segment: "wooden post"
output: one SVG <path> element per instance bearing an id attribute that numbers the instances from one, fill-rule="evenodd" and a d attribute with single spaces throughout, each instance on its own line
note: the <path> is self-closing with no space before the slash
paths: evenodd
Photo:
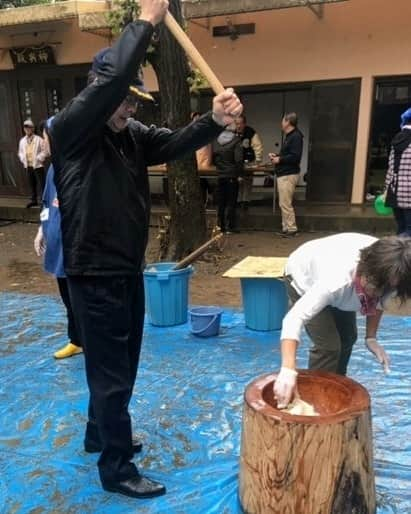
<path id="1" fill-rule="evenodd" d="M 361 385 L 348 378 L 329 373 L 305 370 L 299 372 L 298 385 L 301 398 L 314 406 L 319 416 L 295 416 L 277 409 L 273 394 L 273 385 L 276 375 L 268 375 L 258 378 L 247 387 L 245 395 L 240 465 L 240 500 L 245 513 L 251 514 L 376 514 L 376 505 L 373 463 L 370 400 L 368 393 Z"/>

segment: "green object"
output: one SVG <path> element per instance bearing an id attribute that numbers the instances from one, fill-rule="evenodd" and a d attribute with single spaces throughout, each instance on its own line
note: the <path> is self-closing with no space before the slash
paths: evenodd
<path id="1" fill-rule="evenodd" d="M 385 196 L 386 195 L 382 194 L 378 196 L 377 196 L 374 202 L 374 207 L 377 214 L 383 216 L 389 216 L 393 214 L 393 210 L 391 207 L 387 207 L 385 204 Z"/>

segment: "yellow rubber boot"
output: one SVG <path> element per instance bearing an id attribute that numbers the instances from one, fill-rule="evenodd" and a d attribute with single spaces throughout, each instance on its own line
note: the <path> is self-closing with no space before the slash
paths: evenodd
<path id="1" fill-rule="evenodd" d="M 62 359 L 70 357 L 83 352 L 82 348 L 78 346 L 71 342 L 68 343 L 68 344 L 58 351 L 54 353 L 54 357 L 57 359 Z"/>

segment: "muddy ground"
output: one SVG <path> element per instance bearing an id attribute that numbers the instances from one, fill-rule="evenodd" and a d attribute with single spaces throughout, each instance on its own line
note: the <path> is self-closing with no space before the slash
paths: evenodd
<path id="1" fill-rule="evenodd" d="M 214 305 L 241 306 L 241 296 L 239 280 L 222 278 L 222 274 L 228 269 L 246 256 L 286 256 L 297 247 L 307 240 L 325 235 L 321 233 L 302 234 L 292 239 L 284 239 L 271 233 L 263 232 L 249 232 L 226 236 L 219 250 L 212 251 L 195 264 L 195 273 L 191 282 L 190 300 L 192 304 L 203 305 Z M 41 259 L 36 256 L 33 247 L 33 242 L 37 229 L 37 224 L 24 223 L 0 224 L 0 290 L 40 294 L 58 294 L 54 278 L 43 271 Z M 150 241 L 146 256 L 148 262 L 154 262 L 158 260 L 158 241 L 154 229 L 151 234 Z"/>

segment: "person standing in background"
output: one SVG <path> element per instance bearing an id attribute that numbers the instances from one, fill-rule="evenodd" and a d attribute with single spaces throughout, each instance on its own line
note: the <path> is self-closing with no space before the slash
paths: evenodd
<path id="1" fill-rule="evenodd" d="M 251 127 L 247 125 L 246 117 L 243 115 L 236 119 L 236 129 L 242 143 L 243 149 L 244 171 L 243 178 L 239 184 L 239 194 L 238 198 L 240 206 L 245 210 L 249 208 L 253 179 L 252 169 L 247 168 L 261 164 L 263 159 L 263 145 L 261 139 L 255 130 Z"/>
<path id="2" fill-rule="evenodd" d="M 292 237 L 297 235 L 298 231 L 293 203 L 294 193 L 299 180 L 300 169 L 303 147 L 303 135 L 298 128 L 298 118 L 296 113 L 292 112 L 284 115 L 282 122 L 282 130 L 285 136 L 281 150 L 279 154 L 274 153 L 270 153 L 269 157 L 271 161 L 275 166 L 275 172 L 277 179 L 277 184 L 279 200 L 279 206 L 281 211 L 282 221 L 282 230 L 280 234 L 283 237 Z"/>
<path id="3" fill-rule="evenodd" d="M 217 168 L 218 182 L 218 221 L 221 231 L 228 234 L 236 231 L 236 206 L 238 194 L 239 183 L 242 179 L 243 167 L 243 151 L 240 138 L 235 132 L 235 122 L 224 130 L 213 143 L 213 162 Z"/>
<path id="4" fill-rule="evenodd" d="M 41 197 L 44 188 L 45 180 L 44 162 L 47 156 L 47 149 L 44 140 L 39 136 L 34 133 L 34 123 L 29 119 L 24 121 L 23 127 L 25 134 L 20 140 L 19 144 L 18 155 L 20 161 L 24 167 L 28 175 L 31 191 L 31 201 L 25 206 L 28 208 L 38 205 L 38 193 Z"/>
<path id="5" fill-rule="evenodd" d="M 385 181 L 386 195 L 385 203 L 387 207 L 392 207 L 397 225 L 397 234 L 411 236 L 411 107 L 401 115 L 401 131 L 393 138 L 389 160 L 389 165 Z"/>

